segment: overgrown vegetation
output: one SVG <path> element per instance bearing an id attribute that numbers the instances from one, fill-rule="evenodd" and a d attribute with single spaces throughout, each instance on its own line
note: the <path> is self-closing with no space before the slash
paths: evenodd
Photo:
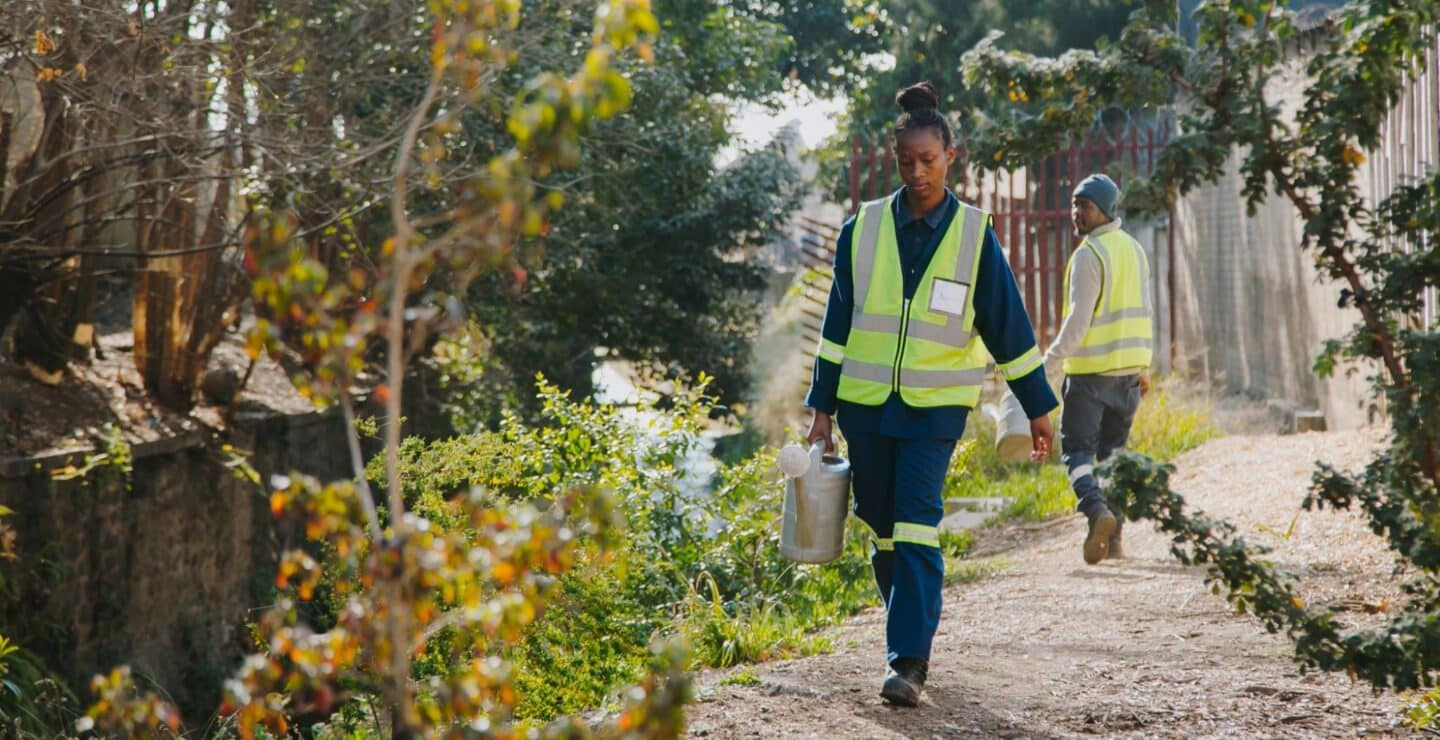
<path id="1" fill-rule="evenodd" d="M 378 280 L 359 272 L 332 274 L 294 229 L 296 217 L 279 214 L 253 219 L 244 234 L 257 314 L 250 349 L 278 353 L 283 345 L 298 349 L 305 370 L 294 376 L 300 389 L 321 404 L 337 404 L 344 413 L 356 479 L 322 482 L 299 474 L 271 479 L 271 511 L 294 520 L 317 550 L 293 549 L 282 556 L 276 576 L 278 603 L 258 617 L 253 632 L 257 648 L 225 688 L 224 712 L 245 739 L 262 732 L 279 736 L 340 710 L 342 720 L 370 714 L 379 734 L 394 737 L 512 736 L 517 695 L 507 654 L 554 599 L 566 572 L 609 562 L 625 519 L 607 492 L 578 482 L 563 489 L 549 477 L 530 482 L 546 494 L 517 504 L 497 501 L 475 489 L 456 499 L 443 524 L 418 515 L 403 494 L 399 466 L 402 381 L 414 353 L 446 315 L 447 295 L 462 293 L 476 276 L 514 262 L 517 242 L 544 234 L 550 213 L 564 200 L 539 192 L 538 180 L 576 163 L 580 137 L 596 122 L 626 108 L 631 88 L 615 64 L 629 53 L 648 57 L 657 25 L 646 0 L 606 0 L 597 5 L 583 61 L 574 72 L 535 74 L 505 119 L 514 144 L 480 169 L 457 174 L 441 168 L 465 108 L 486 103 L 485 81 L 503 73 L 516 58 L 510 33 L 520 24 L 523 3 L 428 2 L 429 53 L 410 62 L 426 71 L 420 102 L 404 116 L 389 178 L 390 236 L 376 247 Z M 657 645 L 644 680 L 625 694 L 623 711 L 597 728 L 564 718 L 543 727 L 545 737 L 678 735 L 689 690 L 683 645 Z M 162 700 L 135 691 L 124 668 L 96 681 L 99 699 L 86 714 L 84 729 L 129 736 L 155 736 L 175 729 L 178 714 Z M 385 371 L 371 388 L 386 411 L 381 430 L 387 496 L 375 497 L 364 476 L 353 402 L 372 342 L 385 348 Z M 325 577 L 337 605 L 331 625 L 316 626 L 302 619 L 298 604 L 313 600 Z M 432 196 L 459 183 L 464 187 L 441 203 Z"/>
<path id="2" fill-rule="evenodd" d="M 525 690 L 518 716 L 541 719 L 599 704 L 642 664 L 647 643 L 656 636 L 683 635 L 691 642 L 694 664 L 724 667 L 746 662 L 814 653 L 829 647 L 813 630 L 836 622 L 875 600 L 859 535 L 838 562 L 819 567 L 791 564 L 779 555 L 780 479 L 769 447 L 733 463 L 722 463 L 712 480 L 697 480 L 685 469 L 686 459 L 700 451 L 703 425 L 716 401 L 703 393 L 707 377 L 696 388 L 678 386 L 662 411 L 646 400 L 632 408 L 574 399 L 544 380 L 537 387 L 543 410 L 534 424 L 509 414 L 498 430 L 431 442 L 409 438 L 401 450 L 401 483 L 411 509 L 441 525 L 454 519 L 457 499 L 476 487 L 503 501 L 537 501 L 579 484 L 611 491 L 630 522 L 615 561 L 578 568 L 566 577 L 556 604 L 525 637 L 515 654 L 519 687 Z M 378 458 L 368 468 L 372 478 L 384 472 Z"/>
<path id="3" fill-rule="evenodd" d="M 683 463 L 700 448 L 703 424 L 716 401 L 704 394 L 701 387 L 678 387 L 663 410 L 645 400 L 630 408 L 574 399 L 547 381 L 537 385 L 543 411 L 533 423 L 511 414 L 497 430 L 430 442 L 409 438 L 402 448 L 401 482 L 409 507 L 442 525 L 454 519 L 455 500 L 477 486 L 506 501 L 534 500 L 571 485 L 595 485 L 614 492 L 631 522 L 613 564 L 575 570 L 565 577 L 559 602 L 530 631 L 515 653 L 520 687 L 525 690 L 518 716 L 543 720 L 574 709 L 601 704 L 640 662 L 646 642 L 656 635 L 683 634 L 691 644 L 693 665 L 719 667 L 827 651 L 832 647 L 819 629 L 877 602 L 868 562 L 868 542 L 861 527 L 852 527 L 845 552 L 836 563 L 802 567 L 785 561 L 777 551 L 782 484 L 771 447 L 719 466 L 713 481 L 695 480 Z M 1036 520 L 1072 512 L 1075 503 L 1061 466 L 1005 465 L 993 453 L 993 424 L 978 420 L 952 467 L 946 496 L 1013 496 L 1011 515 Z M 1151 454 L 1175 455 L 1213 435 L 1205 402 L 1186 395 L 1178 382 L 1164 382 L 1147 398 L 1135 427 L 1136 443 Z M 1004 570 L 1004 560 L 968 560 L 971 535 L 945 533 L 940 541 L 946 557 L 947 584 L 966 583 Z M 383 474 L 383 461 L 376 459 L 368 466 L 371 479 Z"/>
<path id="4" fill-rule="evenodd" d="M 1440 284 L 1440 171 L 1398 187 L 1379 202 L 1366 202 L 1357 183 L 1357 170 L 1382 139 L 1382 128 L 1418 61 L 1435 52 L 1440 6 L 1429 0 L 1375 0 L 1348 4 L 1317 32 L 1305 65 L 1302 104 L 1291 113 L 1270 97 L 1287 55 L 1301 53 L 1293 16 L 1284 2 L 1202 2 L 1193 15 L 1199 41 L 1192 48 L 1176 32 L 1175 3 L 1145 2 L 1115 44 L 1097 53 L 1072 52 L 1057 60 L 1002 53 L 984 43 L 962 63 L 971 79 L 988 88 L 995 103 L 972 145 L 997 163 L 1021 163 L 1087 128 L 1104 105 L 1145 106 L 1180 98 L 1180 132 L 1158 156 L 1152 179 L 1129 187 L 1128 210 L 1158 209 L 1221 174 L 1229 158 L 1236 155 L 1251 209 L 1273 196 L 1289 204 L 1304 226 L 1300 243 L 1321 276 L 1339 282 L 1337 303 L 1355 308 L 1360 320 L 1348 336 L 1330 341 L 1314 365 L 1322 377 L 1346 365 L 1371 374 L 1376 400 L 1383 402 L 1391 428 L 1386 447 L 1358 474 L 1319 465 L 1305 508 L 1359 509 L 1414 576 L 1404 585 L 1405 599 L 1382 629 L 1351 631 L 1339 627 L 1332 606 L 1305 604 L 1289 583 L 1227 524 L 1189 514 L 1168 485 L 1169 467 L 1137 455 L 1123 454 L 1109 468 L 1116 508 L 1130 518 L 1151 518 L 1176 537 L 1175 553 L 1182 561 L 1209 564 L 1209 580 L 1241 610 L 1255 613 L 1271 631 L 1285 631 L 1302 666 L 1345 672 L 1381 687 L 1404 689 L 1435 686 L 1440 662 L 1434 627 L 1440 607 L 1440 329 L 1417 320 L 1427 292 Z M 1421 710 L 1412 715 L 1425 722 L 1435 713 Z"/>
<path id="5" fill-rule="evenodd" d="M 25 619 L 21 614 L 33 599 L 40 563 L 23 563 L 15 550 L 16 533 L 7 520 L 15 512 L 0 505 L 0 612 L 15 617 L 7 621 L 0 636 L 0 735 L 23 740 L 48 738 L 64 730 L 79 712 L 77 699 L 61 677 L 36 655 L 16 641 L 17 633 L 27 637 L 34 618 Z"/>
<path id="6" fill-rule="evenodd" d="M 942 111 L 968 111 L 976 104 L 978 96 L 954 62 L 992 32 L 1005 33 L 1004 45 L 1010 50 L 1041 55 L 1061 54 L 1070 49 L 1093 49 L 1098 39 L 1117 36 L 1134 5 L 1126 0 L 998 0 L 982 3 L 953 3 L 934 0 L 888 0 L 875 4 L 885 19 L 883 41 L 894 62 L 892 67 L 871 70 L 857 81 L 857 89 L 850 92 L 848 135 L 871 137 L 888 129 L 895 117 L 894 92 L 921 79 L 933 81 L 941 94 Z"/>
<path id="7" fill-rule="evenodd" d="M 1063 466 L 1058 464 L 1059 449 L 1053 452 L 1050 464 L 1039 466 L 1001 462 L 994 452 L 995 423 L 982 413 L 974 413 L 968 425 L 967 436 L 960 443 L 944 488 L 945 498 L 1005 497 L 1011 501 L 1004 515 L 1030 521 L 1044 520 L 1074 512 L 1076 501 Z M 1127 448 L 1162 461 L 1167 461 L 1215 436 L 1217 432 L 1211 421 L 1208 401 L 1186 387 L 1181 380 L 1172 378 L 1156 382 L 1151 392 L 1142 402 L 1135 418 Z"/>
<path id="8" fill-rule="evenodd" d="M 149 392 L 168 406 L 188 410 L 212 349 L 236 317 L 250 286 L 241 271 L 245 221 L 256 213 L 283 208 L 294 221 L 294 236 L 325 269 L 365 283 L 382 278 L 385 240 L 397 229 L 387 168 L 405 137 L 412 110 L 423 103 L 454 113 L 426 150 L 431 168 L 405 186 L 430 210 L 464 209 L 471 177 L 513 146 L 513 102 L 538 92 L 533 82 L 556 68 L 579 69 L 591 49 L 590 0 L 530 0 L 514 23 L 467 41 L 478 52 L 505 49 L 504 64 L 478 71 L 469 89 L 428 91 L 434 24 L 427 0 L 358 3 L 335 0 L 155 0 L 151 2 L 30 0 L 0 4 L 0 74 L 6 89 L 5 173 L 0 176 L 0 327 L 18 323 L 9 354 L 48 382 L 58 382 L 68 363 L 90 357 L 98 276 L 118 274 L 135 287 L 136 358 Z M 483 337 L 487 355 L 485 424 L 504 407 L 532 408 L 530 378 L 541 368 L 564 387 L 587 393 L 597 346 L 666 375 L 709 364 L 720 392 L 737 401 L 745 383 L 746 339 L 756 319 L 754 293 L 769 268 L 759 253 L 796 203 L 798 176 L 780 147 L 743 145 L 732 165 L 721 167 L 717 155 L 738 142 L 730 122 L 735 105 L 773 105 L 802 86 L 819 91 L 848 90 L 863 57 L 879 49 L 879 19 L 853 0 L 795 2 L 656 0 L 657 31 L 640 56 L 610 60 L 627 81 L 625 106 L 604 109 L 561 153 L 565 168 L 535 174 L 544 194 L 568 202 L 545 223 L 550 241 L 526 239 L 524 265 L 472 264 L 476 290 L 456 291 L 454 305 Z M 512 6 L 503 1 L 479 3 L 499 18 Z"/>

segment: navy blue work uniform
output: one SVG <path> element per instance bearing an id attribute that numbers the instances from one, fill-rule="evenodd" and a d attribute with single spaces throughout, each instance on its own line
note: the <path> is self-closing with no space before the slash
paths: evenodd
<path id="1" fill-rule="evenodd" d="M 896 521 L 936 526 L 943 516 L 942 487 L 957 440 L 962 436 L 970 408 L 962 406 L 911 407 L 894 391 L 882 405 L 868 406 L 837 399 L 841 364 L 817 357 L 806 405 L 818 412 L 835 415 L 850 456 L 855 514 L 873 530 L 872 568 L 887 611 L 887 661 L 904 657 L 928 660 L 941 609 L 943 559 L 937 546 L 893 539 Z M 1037 347 L 1034 333 L 1013 276 L 992 227 L 987 225 L 973 291 L 974 327 L 997 364 L 1009 363 Z M 919 282 L 960 205 L 953 193 L 927 214 L 911 214 L 904 205 L 903 188 L 891 199 L 906 299 L 913 298 Z M 843 346 L 848 341 L 853 310 L 852 242 L 855 217 L 844 223 L 837 245 L 833 282 L 822 327 L 822 337 Z M 1045 415 L 1058 405 L 1041 367 L 1008 382 L 1030 419 Z"/>

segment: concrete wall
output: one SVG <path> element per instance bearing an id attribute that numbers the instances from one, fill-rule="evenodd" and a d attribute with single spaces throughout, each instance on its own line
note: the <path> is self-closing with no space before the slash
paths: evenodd
<path id="1" fill-rule="evenodd" d="M 288 535 L 275 529 L 264 490 L 233 477 L 213 445 L 196 433 L 136 447 L 130 478 L 103 470 L 84 478 L 57 480 L 52 471 L 83 460 L 83 454 L 0 460 L 0 503 L 17 511 L 11 519 L 25 565 L 49 563 L 57 567 L 58 583 L 26 619 L 56 625 L 54 633 L 27 644 L 83 693 L 90 676 L 124 662 L 165 689 L 189 717 L 203 720 L 218 707 L 220 682 L 234 673 L 240 656 L 250 649 L 244 625 L 253 609 L 267 605 L 276 558 Z M 251 417 L 235 424 L 228 441 L 237 448 L 254 451 L 252 462 L 267 480 L 270 473 L 298 470 L 327 478 L 346 477 L 350 468 L 338 414 Z"/>
<path id="2" fill-rule="evenodd" d="M 1302 227 L 1289 203 L 1272 197 L 1247 217 L 1234 158 L 1225 177 L 1182 200 L 1176 207 L 1176 355 L 1179 368 L 1209 378 L 1227 392 L 1282 402 L 1300 409 L 1321 409 L 1330 428 L 1349 428 L 1366 423 L 1362 405 L 1368 394 L 1363 380 L 1339 375 L 1325 381 L 1311 371 L 1325 339 L 1340 337 L 1359 319 L 1357 311 L 1337 307 L 1340 286 L 1318 277 L 1310 257 L 1299 248 Z"/>
<path id="3" fill-rule="evenodd" d="M 1343 338 L 1361 318 L 1356 310 L 1338 308 L 1340 283 L 1319 277 L 1311 254 L 1300 249 L 1303 224 L 1289 201 L 1273 195 L 1249 215 L 1242 197 L 1238 152 L 1231 157 L 1224 177 L 1184 197 L 1176 206 L 1176 351 L 1178 368 L 1213 379 L 1227 391 L 1278 402 L 1293 409 L 1322 411 L 1329 429 L 1352 428 L 1367 423 L 1373 416 L 1368 378 L 1376 368 L 1360 366 L 1348 375 L 1343 369 L 1330 379 L 1318 379 L 1311 370 L 1325 340 Z M 1361 193 L 1373 204 L 1413 177 L 1433 169 L 1440 157 L 1436 150 L 1436 55 L 1432 55 L 1388 124 L 1384 142 L 1368 155 L 1369 168 L 1361 173 Z M 1303 70 L 1309 54 L 1298 46 L 1268 89 L 1269 98 L 1289 116 L 1301 105 L 1306 81 Z"/>

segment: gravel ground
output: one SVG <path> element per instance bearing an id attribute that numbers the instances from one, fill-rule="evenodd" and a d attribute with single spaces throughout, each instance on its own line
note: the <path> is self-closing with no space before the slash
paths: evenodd
<path id="1" fill-rule="evenodd" d="M 1203 584 L 1203 569 L 1180 566 L 1168 552 L 1169 540 L 1142 523 L 1126 529 L 1127 558 L 1086 567 L 1079 556 L 1084 520 L 1075 516 L 1036 525 L 1007 525 L 979 532 L 975 557 L 995 557 L 1006 565 L 997 577 L 948 589 L 924 701 L 917 710 L 888 707 L 877 697 L 883 669 L 883 612 L 869 609 L 834 631 L 834 654 L 754 666 L 759 682 L 722 684 L 727 672 L 702 674 L 700 700 L 689 712 L 690 735 L 700 737 L 1063 737 L 1086 735 L 1141 737 L 1344 737 L 1406 735 L 1399 698 L 1336 675 L 1299 675 L 1285 638 L 1268 634 L 1255 619 L 1237 614 Z M 1384 620 L 1357 607 L 1393 598 L 1404 575 L 1357 515 L 1300 511 L 1315 459 L 1351 469 L 1360 467 L 1382 438 L 1378 430 L 1285 436 L 1237 436 L 1215 440 L 1181 457 L 1173 484 L 1192 508 L 1233 521 L 1249 540 L 1274 547 L 1272 561 L 1302 577 L 1302 595 L 1312 603 L 1355 603 L 1344 619 L 1357 626 Z"/>

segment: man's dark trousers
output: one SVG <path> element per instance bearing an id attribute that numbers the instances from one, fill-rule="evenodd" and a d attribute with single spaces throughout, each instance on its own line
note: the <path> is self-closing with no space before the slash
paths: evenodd
<path id="1" fill-rule="evenodd" d="M 1099 485 L 1094 474 L 1094 467 L 1126 444 L 1140 398 L 1139 374 L 1123 375 L 1067 375 L 1062 387 L 1063 405 L 1060 426 L 1062 458 L 1068 469 L 1070 483 L 1078 498 L 1077 510 L 1089 516 L 1100 510 L 1104 503 Z"/>

